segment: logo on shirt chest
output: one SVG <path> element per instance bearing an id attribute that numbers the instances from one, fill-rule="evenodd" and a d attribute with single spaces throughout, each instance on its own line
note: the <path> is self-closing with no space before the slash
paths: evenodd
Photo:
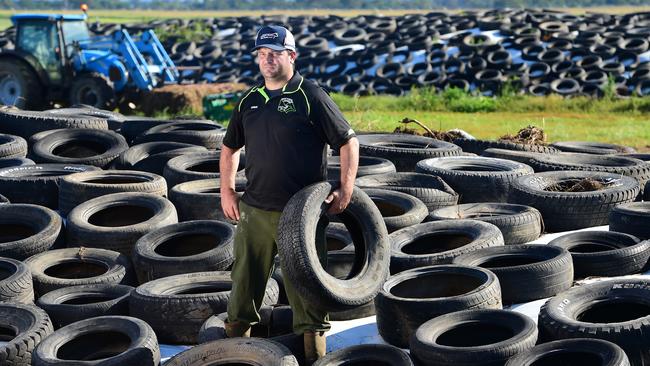
<path id="1" fill-rule="evenodd" d="M 278 107 L 278 111 L 281 112 L 285 113 L 296 112 L 296 109 L 293 100 L 290 98 L 281 98 L 279 102 Z"/>

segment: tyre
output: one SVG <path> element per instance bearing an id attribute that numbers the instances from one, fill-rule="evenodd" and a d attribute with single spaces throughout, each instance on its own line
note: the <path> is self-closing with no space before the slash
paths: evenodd
<path id="1" fill-rule="evenodd" d="M 82 320 L 57 330 L 40 343 L 33 354 L 33 366 L 76 365 L 89 365 L 98 364 L 100 359 L 102 365 L 111 366 L 126 365 L 155 366 L 159 365 L 161 357 L 157 338 L 151 327 L 141 320 L 126 316 L 104 316 Z"/>
<path id="2" fill-rule="evenodd" d="M 484 150 L 481 154 L 481 156 L 496 158 L 505 159 L 514 161 L 526 164 L 529 160 L 538 156 L 543 153 L 541 153 L 526 151 L 510 150 L 495 148 L 489 148 Z"/>
<path id="3" fill-rule="evenodd" d="M 5 133 L 16 135 L 28 140 L 33 135 L 41 131 L 57 129 L 91 129 L 108 130 L 108 124 L 106 119 L 102 118 L 87 116 L 56 114 L 45 112 L 22 110 L 11 108 L 0 109 L 0 130 Z"/>
<path id="4" fill-rule="evenodd" d="M 461 150 L 458 146 L 450 143 L 426 137 L 420 136 L 401 134 L 368 134 L 368 135 L 358 135 L 361 155 L 384 158 L 389 160 L 394 163 L 398 171 L 414 171 L 417 162 L 427 158 L 449 156 L 456 156 L 460 154 Z"/>
<path id="5" fill-rule="evenodd" d="M 609 230 L 633 235 L 643 240 L 650 239 L 650 201 L 650 197 L 644 202 L 636 202 L 621 204 L 616 206 L 610 211 L 609 218 Z M 646 190 L 646 195 L 650 194 L 650 192 Z M 645 187 L 650 189 L 650 184 Z"/>
<path id="6" fill-rule="evenodd" d="M 632 147 L 606 143 L 578 141 L 562 141 L 553 143 L 550 146 L 554 147 L 559 150 L 566 152 L 582 153 L 604 155 L 610 154 L 631 153 L 637 152 Z"/>
<path id="7" fill-rule="evenodd" d="M 134 171 L 118 170 L 120 171 L 95 171 L 71 174 L 66 176 L 61 179 L 59 189 L 59 211 L 66 214 L 78 205 L 91 199 L 101 196 L 113 193 L 126 192 L 135 192 L 155 194 L 163 197 L 167 197 L 167 188 L 166 181 L 161 176 L 150 173 Z"/>
<path id="8" fill-rule="evenodd" d="M 469 219 L 482 221 L 493 224 L 499 228 L 504 238 L 504 245 L 522 244 L 537 239 L 543 231 L 543 224 L 541 214 L 537 209 L 528 206 L 502 203 L 480 203 L 476 204 L 465 204 L 438 209 L 431 212 L 424 222 L 457 219 Z"/>
<path id="9" fill-rule="evenodd" d="M 180 353 L 169 360 L 164 366 L 205 366 L 223 364 L 279 366 L 297 366 L 298 362 L 288 349 L 282 345 L 276 342 L 268 340 L 256 338 L 235 338 L 231 339 L 225 339 L 200 345 Z"/>
<path id="10" fill-rule="evenodd" d="M 177 184 L 189 181 L 204 179 L 210 179 L 219 178 L 219 163 L 220 157 L 219 152 L 208 152 L 206 153 L 195 153 L 182 155 L 169 160 L 164 170 L 163 175 L 167 181 L 169 187 L 173 188 Z M 240 165 L 238 170 L 243 169 L 244 165 L 243 158 L 240 158 Z"/>
<path id="11" fill-rule="evenodd" d="M 395 166 L 390 160 L 375 157 L 359 156 L 359 164 L 357 172 L 357 177 L 369 175 L 391 173 L 397 172 Z M 340 180 L 340 156 L 333 156 L 328 158 L 327 175 L 327 180 Z"/>
<path id="12" fill-rule="evenodd" d="M 44 103 L 44 95 L 40 80 L 27 63 L 17 58 L 3 58 L 0 62 L 0 84 L 2 87 L 0 90 L 0 105 L 13 106 L 22 109 L 36 110 L 42 108 Z"/>
<path id="13" fill-rule="evenodd" d="M 171 202 L 160 196 L 148 193 L 126 192 L 122 193 L 114 193 L 94 198 L 75 207 L 68 215 L 66 233 L 66 241 L 69 246 L 85 246 L 113 250 L 130 256 L 138 239 L 150 231 L 178 222 L 176 211 Z"/>
<path id="14" fill-rule="evenodd" d="M 124 255 L 116 252 L 100 249 L 79 247 L 53 250 L 33 256 L 24 261 L 31 271 L 37 298 L 49 292 L 60 288 L 79 285 L 106 284 L 118 284 L 131 285 L 135 283 L 135 278 L 130 259 Z"/>
<path id="15" fill-rule="evenodd" d="M 26 204 L 5 204 L 0 206 L 0 257 L 12 258 L 19 260 L 23 260 L 33 255 L 44 252 L 48 250 L 62 242 L 62 221 L 59 215 L 50 209 L 36 205 Z"/>
<path id="16" fill-rule="evenodd" d="M 128 315 L 128 302 L 129 296 L 134 288 L 130 286 L 110 284 L 95 284 L 91 285 L 82 285 L 66 287 L 49 292 L 38 299 L 37 305 L 48 313 L 54 325 L 57 329 L 78 321 L 101 316 L 112 315 Z"/>
<path id="17" fill-rule="evenodd" d="M 36 346 L 44 339 L 53 332 L 52 324 L 48 316 L 44 311 L 33 305 L 12 303 L 0 303 L 0 329 L 2 329 L 2 343 L 0 343 L 0 364 L 14 366 L 32 366 L 32 355 Z"/>
<path id="18" fill-rule="evenodd" d="M 113 161 L 113 167 L 117 169 L 142 171 L 160 175 L 163 174 L 164 168 L 169 160 L 180 155 L 191 153 L 197 153 L 208 152 L 204 147 L 181 143 L 173 142 L 149 142 L 133 146 L 121 153 L 117 159 Z"/>
<path id="19" fill-rule="evenodd" d="M 198 146 L 203 146 L 210 150 L 220 149 L 226 130 L 224 127 L 212 121 L 196 122 L 189 121 L 187 122 L 174 122 L 152 127 L 136 138 L 135 142 L 139 144 L 144 142 L 163 141 L 186 143 Z"/>
<path id="20" fill-rule="evenodd" d="M 414 196 L 424 203 L 429 211 L 439 208 L 457 204 L 458 200 L 458 194 L 447 184 L 439 177 L 426 174 L 416 173 L 390 173 L 386 174 L 366 176 L 356 179 L 355 184 L 362 189 L 376 188 L 401 192 Z"/>
<path id="21" fill-rule="evenodd" d="M 98 73 L 88 73 L 79 75 L 73 80 L 68 93 L 70 105 L 81 104 L 89 105 L 95 108 L 111 111 L 117 107 L 117 98 L 113 82 L 103 75 Z"/>
<path id="22" fill-rule="evenodd" d="M 267 338 L 271 339 L 275 337 L 293 333 L 292 328 L 292 321 L 293 313 L 290 306 L 262 306 L 259 311 L 261 321 L 251 326 L 251 337 Z M 199 332 L 198 339 L 199 344 L 227 338 L 225 326 L 228 316 L 227 311 L 210 317 L 203 323 Z M 301 339 L 303 334 L 300 334 Z"/>
<path id="23" fill-rule="evenodd" d="M 623 349 L 629 358 L 631 365 L 644 365 L 650 362 L 650 331 L 650 314 L 648 302 L 650 287 L 648 281 L 640 279 L 616 279 L 581 285 L 564 292 L 552 298 L 541 307 L 538 320 L 541 341 L 546 342 L 554 340 L 582 338 L 592 338 L 605 340 L 614 343 Z"/>
<path id="24" fill-rule="evenodd" d="M 503 304 L 515 304 L 550 297 L 571 287 L 573 282 L 574 272 L 570 253 L 566 249 L 542 245 L 512 245 L 507 246 L 482 249 L 456 257 L 453 261 L 454 264 L 482 267 L 491 271 L 498 277 L 501 287 Z"/>
<path id="25" fill-rule="evenodd" d="M 483 309 L 462 311 L 444 315 L 428 321 L 418 328 L 410 344 L 411 353 L 416 360 L 424 364 L 447 365 L 463 365 L 492 366 L 503 365 L 510 357 L 533 348 L 537 339 L 538 331 L 534 321 L 525 315 L 510 311 L 502 310 Z"/>
<path id="26" fill-rule="evenodd" d="M 378 365 L 385 364 L 393 366 L 412 366 L 413 364 L 408 354 L 402 350 L 393 346 L 377 344 L 360 344 L 362 345 L 351 346 L 337 350 L 326 355 L 314 363 L 313 366 L 332 366 L 348 364 L 374 364 Z"/>
<path id="27" fill-rule="evenodd" d="M 101 169 L 88 165 L 66 164 L 37 164 L 35 165 L 27 165 L 0 169 L 0 194 L 4 195 L 13 203 L 28 203 L 47 207 L 53 209 L 58 208 L 59 188 L 59 182 L 63 176 L 74 173 Z"/>
<path id="28" fill-rule="evenodd" d="M 400 229 L 421 223 L 428 214 L 428 209 L 420 200 L 410 195 L 400 192 L 381 189 L 365 189 L 364 191 L 373 201 L 379 210 L 383 218 L 389 234 L 390 233 Z"/>
<path id="29" fill-rule="evenodd" d="M 278 227 L 278 250 L 285 278 L 291 282 L 302 297 L 312 302 L 312 306 L 328 311 L 345 310 L 368 303 L 375 297 L 383 281 L 388 276 L 389 254 L 388 234 L 380 213 L 370 198 L 358 188 L 354 189 L 350 204 L 343 213 L 338 216 L 350 231 L 356 250 L 355 264 L 348 279 L 341 280 L 329 275 L 321 265 L 315 251 L 315 237 L 307 233 L 314 233 L 319 219 L 328 207 L 322 204 L 333 188 L 330 183 L 324 182 L 310 185 L 293 196 L 283 210 Z"/>
<path id="30" fill-rule="evenodd" d="M 379 333 L 386 342 L 401 348 L 408 348 L 409 340 L 419 326 L 429 320 L 441 315 L 461 310 L 486 308 L 493 309 L 501 309 L 501 293 L 498 279 L 492 272 L 476 267 L 470 267 L 454 265 L 435 265 L 407 270 L 392 276 L 384 283 L 380 292 L 375 299 L 376 319 Z"/>
<path id="31" fill-rule="evenodd" d="M 513 184 L 512 194 L 509 200 L 512 203 L 525 205 L 533 207 L 541 212 L 546 230 L 552 232 L 566 231 L 607 224 L 609 212 L 612 208 L 620 204 L 634 201 L 638 194 L 638 182 L 632 178 L 610 173 L 569 171 L 538 173 L 518 178 Z M 583 182 L 595 182 L 591 187 Z M 581 187 L 582 191 L 574 191 L 576 187 Z M 589 181 L 584 180 L 589 177 Z"/>
<path id="32" fill-rule="evenodd" d="M 90 129 L 75 129 L 67 130 L 55 131 L 39 140 L 32 146 L 32 157 L 36 162 L 45 163 L 84 164 L 96 166 L 102 168 L 106 167 L 124 151 L 128 149 L 128 145 L 122 136 L 112 131 L 106 131 Z"/>
<path id="33" fill-rule="evenodd" d="M 129 144 L 133 144 L 133 143 L 138 136 L 154 126 L 167 124 L 175 121 L 173 120 L 166 120 L 144 117 L 127 117 L 123 123 L 120 130 L 120 134 L 124 136 L 126 140 Z"/>
<path id="34" fill-rule="evenodd" d="M 0 303 L 7 302 L 31 304 L 34 299 L 34 293 L 31 273 L 28 267 L 22 262 L 8 258 L 0 258 Z"/>
<path id="35" fill-rule="evenodd" d="M 0 158 L 4 159 L 9 158 L 25 158 L 27 153 L 27 143 L 25 139 L 21 137 L 12 135 L 4 134 L 0 134 Z"/>
<path id="36" fill-rule="evenodd" d="M 574 270 L 574 279 L 580 279 L 591 276 L 608 277 L 621 276 L 640 272 L 646 265 L 650 256 L 650 241 L 642 241 L 632 235 L 610 231 L 590 231 L 572 233 L 560 236 L 547 244 L 568 250 L 571 254 Z"/>
<path id="37" fill-rule="evenodd" d="M 56 114 L 74 115 L 96 117 L 107 119 L 109 129 L 115 131 L 119 130 L 122 124 L 127 117 L 119 113 L 103 109 L 99 109 L 85 104 L 74 104 L 70 107 L 66 108 L 59 108 L 47 110 L 46 112 Z"/>
<path id="38" fill-rule="evenodd" d="M 34 165 L 35 163 L 33 160 L 25 158 L 0 158 L 0 168 L 4 168 L 21 166 L 30 165 Z"/>
<path id="39" fill-rule="evenodd" d="M 525 151 L 543 153 L 556 153 L 560 150 L 544 145 L 534 144 L 526 144 L 516 143 L 504 140 L 490 141 L 492 140 L 479 140 L 473 139 L 459 138 L 453 140 L 453 143 L 461 147 L 463 152 L 469 152 L 481 155 L 483 151 L 489 148 L 496 148 L 508 150 Z"/>
<path id="40" fill-rule="evenodd" d="M 218 179 L 205 179 L 190 181 L 178 184 L 171 189 L 169 194 L 169 198 L 178 211 L 179 221 L 202 220 L 212 220 L 229 221 L 225 216 L 221 207 L 220 184 L 220 180 Z M 244 178 L 236 178 L 235 183 L 235 190 L 241 195 L 245 189 L 246 181 Z"/>
<path id="41" fill-rule="evenodd" d="M 409 269 L 438 264 L 450 264 L 455 257 L 478 249 L 504 245 L 502 234 L 496 226 L 488 223 L 474 220 L 444 220 L 446 221 L 430 222 L 416 225 L 402 229 L 390 234 L 391 249 L 390 270 L 393 274 Z"/>
<path id="42" fill-rule="evenodd" d="M 509 195 L 510 187 L 513 180 L 520 176 L 532 174 L 534 169 L 525 164 L 502 159 L 479 157 L 462 157 L 435 158 L 423 160 L 417 163 L 416 172 L 439 176 L 459 194 L 459 201 L 463 203 L 488 202 L 506 202 Z"/>
<path id="43" fill-rule="evenodd" d="M 630 364 L 627 356 L 623 350 L 615 344 L 607 341 L 596 339 L 567 339 L 538 345 L 531 349 L 518 354 L 509 359 L 505 366 L 560 365 L 591 365 L 614 366 L 629 366 Z"/>
<path id="44" fill-rule="evenodd" d="M 210 220 L 196 220 L 166 226 L 152 231 L 138 239 L 132 256 L 139 282 L 143 283 L 160 278 L 178 274 L 207 271 L 221 271 L 230 268 L 234 260 L 233 253 L 233 246 L 235 231 L 233 224 Z"/>
<path id="45" fill-rule="evenodd" d="M 203 323 L 211 316 L 226 311 L 232 285 L 229 271 L 213 271 L 211 272 L 200 272 L 170 276 L 151 281 L 141 285 L 132 293 L 130 300 L 130 314 L 145 321 L 152 326 L 161 341 L 176 344 L 196 344 L 199 331 Z M 278 298 L 278 287 L 276 281 L 271 279 L 267 284 L 266 293 L 262 305 L 272 305 L 276 303 Z"/>

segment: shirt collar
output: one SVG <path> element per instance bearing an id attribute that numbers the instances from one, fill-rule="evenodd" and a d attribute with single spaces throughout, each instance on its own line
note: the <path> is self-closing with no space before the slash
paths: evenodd
<path id="1" fill-rule="evenodd" d="M 303 78 L 299 73 L 298 71 L 294 71 L 293 75 L 287 83 L 282 89 L 282 94 L 287 94 L 296 92 L 300 88 L 302 84 Z M 257 90 L 266 88 L 263 80 L 256 88 Z"/>

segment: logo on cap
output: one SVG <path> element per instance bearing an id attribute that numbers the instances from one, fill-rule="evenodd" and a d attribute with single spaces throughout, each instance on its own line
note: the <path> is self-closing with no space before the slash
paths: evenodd
<path id="1" fill-rule="evenodd" d="M 260 39 L 274 39 L 279 37 L 278 33 L 265 33 L 267 34 L 262 34 L 260 37 Z"/>

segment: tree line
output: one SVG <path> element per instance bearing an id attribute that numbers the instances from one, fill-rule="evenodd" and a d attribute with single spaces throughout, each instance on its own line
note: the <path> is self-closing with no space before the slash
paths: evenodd
<path id="1" fill-rule="evenodd" d="M 78 9 L 82 3 L 88 4 L 91 9 L 145 9 L 168 10 L 253 10 L 276 9 L 427 9 L 433 10 L 467 8 L 540 7 L 564 7 L 623 6 L 650 5 L 650 0 L 331 0 L 313 1 L 291 0 L 149 0 L 88 0 L 84 1 L 76 0 L 0 0 L 0 8 L 5 9 L 27 10 L 48 9 Z"/>

